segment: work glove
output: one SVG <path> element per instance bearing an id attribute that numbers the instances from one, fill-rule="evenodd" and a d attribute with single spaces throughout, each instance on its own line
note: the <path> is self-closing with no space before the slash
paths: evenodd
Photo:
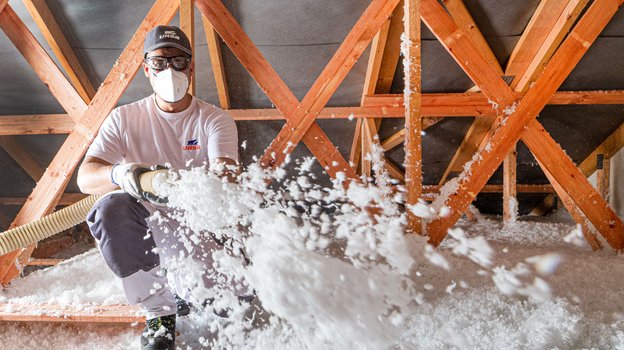
<path id="1" fill-rule="evenodd" d="M 118 185 L 124 191 L 137 199 L 144 199 L 154 204 L 161 205 L 167 203 L 167 198 L 159 196 L 153 193 L 142 190 L 140 182 L 140 176 L 147 172 L 157 170 L 170 169 L 161 165 L 150 166 L 142 163 L 127 163 L 125 164 L 118 164 L 114 166 L 111 172 L 111 178 L 114 184 Z"/>
<path id="2" fill-rule="evenodd" d="M 140 185 L 139 176 L 144 173 L 150 171 L 150 169 L 148 165 L 140 163 L 126 163 L 122 164 L 116 164 L 111 171 L 111 178 L 113 183 L 119 186 L 125 192 L 137 199 L 146 199 Z"/>

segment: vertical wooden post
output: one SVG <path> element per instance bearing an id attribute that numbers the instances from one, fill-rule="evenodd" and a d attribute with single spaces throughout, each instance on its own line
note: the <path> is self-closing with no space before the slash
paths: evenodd
<path id="1" fill-rule="evenodd" d="M 422 136 L 421 93 L 421 41 L 420 0 L 405 0 L 405 16 L 404 14 L 405 37 L 408 41 L 405 46 L 407 51 L 404 56 L 404 69 L 406 86 L 404 91 L 405 97 L 406 128 L 405 157 L 407 197 L 407 204 L 416 204 L 422 193 Z M 420 218 L 408 212 L 408 231 L 421 234 L 422 228 Z"/>
<path id="2" fill-rule="evenodd" d="M 610 164 L 610 159 L 606 157 L 601 153 L 597 155 L 597 159 L 596 164 L 597 164 L 596 179 L 596 188 L 598 193 L 607 201 L 609 196 Z"/>
<path id="3" fill-rule="evenodd" d="M 504 175 L 503 178 L 503 222 L 506 223 L 515 222 L 517 218 L 517 209 L 518 203 L 516 198 L 517 192 L 516 188 L 517 180 L 516 182 L 517 160 L 517 149 L 515 145 L 512 150 L 505 158 L 503 168 Z"/>
<path id="4" fill-rule="evenodd" d="M 189 39 L 191 45 L 193 57 L 195 57 L 194 46 L 195 46 L 194 37 L 194 0 L 180 0 L 180 27 Z M 191 78 L 189 93 L 194 96 L 195 93 L 195 72 L 193 72 Z"/>

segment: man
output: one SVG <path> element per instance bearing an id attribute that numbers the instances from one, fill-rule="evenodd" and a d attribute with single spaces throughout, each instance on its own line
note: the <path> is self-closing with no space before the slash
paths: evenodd
<path id="1" fill-rule="evenodd" d="M 137 173 L 150 166 L 168 164 L 173 170 L 218 163 L 236 166 L 238 159 L 238 140 L 235 121 L 223 111 L 194 97 L 187 92 L 191 75 L 194 69 L 189 40 L 177 26 L 157 26 L 147 35 L 144 45 L 143 70 L 155 93 L 139 101 L 114 109 L 104 122 L 79 169 L 78 184 L 82 192 L 90 194 L 103 194 L 121 188 L 98 201 L 87 217 L 90 229 L 108 266 L 121 279 L 128 303 L 141 305 L 146 310 L 147 324 L 141 339 L 142 349 L 173 349 L 175 340 L 176 298 L 169 287 L 160 264 L 183 249 L 173 236 L 174 224 L 170 222 L 169 227 L 163 228 L 147 219 L 154 211 L 166 211 L 165 207 L 154 205 L 147 201 L 138 181 Z M 207 239 L 196 252 L 220 248 L 214 240 Z"/>

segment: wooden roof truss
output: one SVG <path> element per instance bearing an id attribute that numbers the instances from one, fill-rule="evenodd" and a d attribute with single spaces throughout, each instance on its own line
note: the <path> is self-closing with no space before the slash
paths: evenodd
<path id="1" fill-rule="evenodd" d="M 27 153 L 3 137 L 0 142 L 38 183 L 13 222 L 13 226 L 33 221 L 50 212 L 57 205 L 72 174 L 104 119 L 114 107 L 140 67 L 144 37 L 153 26 L 168 23 L 180 9 L 182 28 L 193 38 L 193 4 L 202 14 L 221 107 L 229 108 L 226 82 L 219 50 L 219 37 L 225 42 L 273 103 L 277 109 L 230 110 L 237 120 L 261 120 L 286 119 L 285 125 L 260 159 L 266 167 L 278 167 L 301 140 L 306 145 L 331 177 L 343 172 L 349 179 L 358 179 L 357 170 L 370 176 L 371 166 L 362 153 L 369 151 L 372 143 L 377 143 L 387 150 L 408 140 L 407 167 L 408 200 L 412 203 L 423 194 L 438 191 L 440 186 L 422 187 L 420 132 L 442 117 L 475 116 L 475 123 L 446 173 L 445 179 L 467 160 L 472 159 L 455 181 L 447 183 L 451 194 L 435 201 L 450 207 L 451 215 L 421 224 L 415 217 L 410 219 L 411 231 L 428 233 L 431 244 L 438 244 L 480 191 L 507 188 L 508 196 L 515 196 L 515 190 L 556 191 L 577 221 L 586 227 L 588 241 L 597 249 L 597 240 L 588 233 L 597 232 L 616 250 L 624 250 L 624 225 L 602 197 L 586 180 L 588 164 L 580 171 L 535 118 L 546 104 L 624 103 L 624 92 L 556 92 L 559 87 L 621 5 L 624 0 L 595 0 L 580 19 L 575 21 L 588 0 L 542 1 L 516 49 L 504 74 L 512 78 L 510 86 L 503 78 L 503 71 L 461 0 L 444 0 L 445 8 L 435 0 L 373 0 L 301 102 L 297 99 L 220 0 L 157 0 L 97 91 L 89 81 L 43 0 L 23 0 L 68 75 L 67 79 L 5 0 L 0 0 L 0 26 L 66 111 L 66 115 L 0 116 L 0 136 L 31 133 L 69 133 L 67 139 L 45 171 L 35 166 Z M 414 90 L 407 98 L 408 106 L 403 106 L 404 96 L 387 95 L 398 62 L 400 35 L 405 31 L 415 43 L 420 41 L 420 17 L 476 85 L 464 94 L 420 94 L 420 45 L 411 45 L 408 52 L 414 65 L 410 67 L 410 78 L 405 81 Z M 505 186 L 486 186 L 487 181 L 507 156 L 512 153 L 518 139 L 528 145 L 553 186 L 515 185 L 513 159 L 509 159 Z M 372 40 L 372 48 L 361 104 L 355 107 L 325 107 L 327 102 Z M 317 124 L 316 118 L 346 118 L 357 116 L 357 126 L 349 164 Z M 16 277 L 32 252 L 33 246 L 0 257 L 0 281 L 5 285 Z M 406 129 L 381 142 L 377 135 L 381 117 L 407 118 Z M 611 155 L 624 144 L 621 128 L 605 142 L 603 153 Z M 396 177 L 403 178 L 402 172 L 392 162 L 387 162 L 387 170 Z M 408 20 L 404 29 L 402 21 L 406 10 Z"/>

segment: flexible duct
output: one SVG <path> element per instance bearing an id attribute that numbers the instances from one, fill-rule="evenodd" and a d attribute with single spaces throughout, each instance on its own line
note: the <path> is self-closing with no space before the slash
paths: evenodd
<path id="1" fill-rule="evenodd" d="M 104 195 L 91 195 L 73 204 L 33 222 L 5 231 L 0 234 L 0 256 L 4 255 L 61 232 L 85 221 L 87 215 L 97 200 Z M 167 170 L 158 170 L 144 173 L 140 177 L 140 182 L 143 190 L 154 194 L 155 181 L 163 181 L 162 175 L 166 175 Z"/>

